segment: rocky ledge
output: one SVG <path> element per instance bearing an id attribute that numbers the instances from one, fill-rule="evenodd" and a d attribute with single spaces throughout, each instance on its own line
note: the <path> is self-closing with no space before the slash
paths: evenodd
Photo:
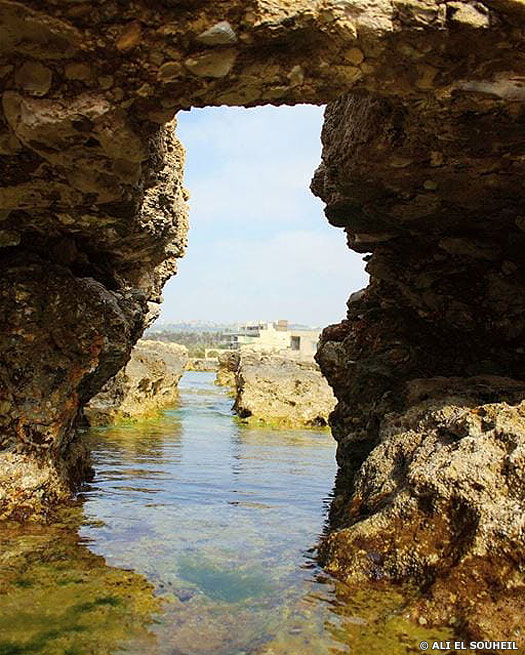
<path id="1" fill-rule="evenodd" d="M 300 361 L 281 354 L 253 353 L 240 353 L 235 374 L 235 399 L 234 410 L 243 421 L 253 424 L 263 424 L 279 427 L 297 428 L 304 427 L 327 426 L 328 418 L 335 405 L 335 399 L 331 389 L 315 363 Z"/>
<path id="2" fill-rule="evenodd" d="M 525 402 L 520 402 L 525 390 L 525 384 L 502 378 L 479 377 L 468 379 L 440 378 L 414 381 L 408 385 L 405 411 L 386 414 L 379 428 L 379 443 L 362 465 L 353 481 L 353 493 L 345 484 L 336 496 L 332 509 L 332 519 L 340 528 L 328 535 L 320 551 L 328 570 L 352 583 L 365 580 L 415 582 L 425 590 L 425 596 L 411 612 L 439 625 L 451 625 L 461 634 L 476 638 L 486 637 L 495 631 L 515 639 L 522 634 L 525 606 L 524 564 L 525 492 L 523 473 L 525 462 Z M 486 402 L 496 388 L 509 402 L 501 403 Z"/>
<path id="3" fill-rule="evenodd" d="M 126 420 L 138 420 L 154 415 L 161 409 L 175 402 L 178 398 L 178 383 L 184 371 L 188 359 L 186 347 L 180 345 L 149 340 L 139 340 L 132 352 L 129 362 L 119 373 L 106 383 L 102 390 L 84 407 L 84 415 L 88 424 L 92 426 L 106 425 Z"/>

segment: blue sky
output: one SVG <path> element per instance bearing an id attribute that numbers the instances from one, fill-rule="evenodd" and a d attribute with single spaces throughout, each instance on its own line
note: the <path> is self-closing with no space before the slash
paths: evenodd
<path id="1" fill-rule="evenodd" d="M 179 272 L 165 287 L 161 320 L 172 322 L 191 320 L 226 322 L 287 318 L 294 322 L 320 326 L 335 322 L 344 317 L 349 294 L 367 284 L 362 257 L 348 250 L 343 231 L 330 226 L 323 215 L 323 204 L 310 193 L 309 186 L 312 175 L 320 161 L 322 108 L 310 106 L 292 107 L 263 107 L 249 110 L 237 108 L 211 108 L 179 113 L 178 135 L 187 149 L 185 185 L 191 193 L 189 246 L 185 258 L 179 262 Z"/>

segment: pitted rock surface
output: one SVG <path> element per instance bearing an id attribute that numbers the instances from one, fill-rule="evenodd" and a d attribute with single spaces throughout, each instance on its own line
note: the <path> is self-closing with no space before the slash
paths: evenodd
<path id="1" fill-rule="evenodd" d="M 84 408 L 83 413 L 90 426 L 107 425 L 124 421 L 135 421 L 154 416 L 162 409 L 176 403 L 178 399 L 178 385 L 188 359 L 187 348 L 181 345 L 141 339 L 132 351 L 130 360 L 124 368 L 120 370 Z"/>
<path id="2" fill-rule="evenodd" d="M 289 427 L 293 428 L 323 426 L 327 425 L 329 416 L 335 405 L 335 399 L 331 389 L 315 363 L 297 360 L 284 354 L 268 354 L 253 352 L 246 352 L 239 355 L 236 359 L 230 358 L 230 362 L 237 361 L 237 366 L 234 374 L 236 398 L 234 408 L 241 419 L 252 424 L 267 424 L 277 427 Z"/>
<path id="3" fill-rule="evenodd" d="M 323 556 L 329 570 L 353 582 L 366 579 L 419 582 L 426 589 L 425 600 L 415 612 L 440 624 L 453 623 L 460 634 L 470 634 L 474 639 L 487 635 L 487 630 L 500 629 L 506 634 L 519 635 L 523 625 L 525 590 L 523 543 L 525 529 L 524 510 L 525 403 L 476 404 L 487 385 L 498 387 L 514 403 L 523 396 L 524 386 L 507 379 L 417 380 L 411 385 L 415 404 L 402 414 L 392 413 L 383 420 L 379 443 L 362 465 L 355 479 L 351 501 L 343 494 L 335 499 L 333 510 L 339 512 L 339 524 L 347 526 L 331 534 L 323 543 Z M 438 395 L 422 402 L 420 398 L 448 384 L 457 394 L 444 399 Z"/>

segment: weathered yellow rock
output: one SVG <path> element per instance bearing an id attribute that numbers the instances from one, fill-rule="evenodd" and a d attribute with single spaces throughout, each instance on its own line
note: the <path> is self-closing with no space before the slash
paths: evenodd
<path id="1" fill-rule="evenodd" d="M 124 27 L 117 39 L 116 46 L 119 51 L 127 51 L 137 46 L 141 42 L 142 34 L 142 28 L 140 23 L 136 21 Z"/>
<path id="2" fill-rule="evenodd" d="M 68 79 L 75 80 L 86 81 L 91 79 L 93 74 L 91 68 L 87 64 L 75 62 L 66 65 L 64 69 L 65 74 Z"/>
<path id="3" fill-rule="evenodd" d="M 185 64 L 186 68 L 195 75 L 200 77 L 221 78 L 227 76 L 231 71 L 237 57 L 237 52 L 231 48 L 227 50 L 222 50 L 211 53 L 207 53 L 186 59 Z"/>
<path id="4" fill-rule="evenodd" d="M 421 89 L 429 89 L 433 87 L 434 79 L 439 71 L 435 67 L 428 65 L 418 65 L 417 68 L 419 75 L 418 79 L 416 81 L 416 86 Z"/>
<path id="5" fill-rule="evenodd" d="M 456 23 L 476 29 L 483 28 L 488 28 L 490 25 L 490 20 L 488 12 L 483 5 L 479 4 L 477 7 L 471 4 L 460 2 L 448 2 L 447 6 L 452 12 L 451 21 Z"/>
<path id="6" fill-rule="evenodd" d="M 18 88 L 35 96 L 43 96 L 47 94 L 51 87 L 53 75 L 51 70 L 39 62 L 27 61 L 15 70 L 15 82 Z"/>
<path id="7" fill-rule="evenodd" d="M 178 395 L 177 385 L 182 375 L 188 358 L 187 349 L 181 345 L 148 340 L 139 340 L 126 367 L 107 383 L 101 391 L 88 404 L 85 409 L 85 415 L 91 425 L 103 425 L 126 420 L 135 420 L 156 415 L 160 409 L 176 402 Z"/>
<path id="8" fill-rule="evenodd" d="M 364 55 L 362 51 L 358 48 L 354 47 L 345 53 L 345 59 L 350 63 L 356 66 L 362 63 L 364 59 Z"/>
<path id="9" fill-rule="evenodd" d="M 98 78 L 98 82 L 101 88 L 106 90 L 111 88 L 113 86 L 114 80 L 112 76 L 108 75 L 109 76 L 102 76 Z"/>
<path id="10" fill-rule="evenodd" d="M 436 167 L 438 167 L 442 165 L 444 161 L 444 157 L 442 152 L 437 151 L 432 151 L 431 153 L 430 160 L 431 166 Z"/>
<path id="11" fill-rule="evenodd" d="M 302 67 L 298 65 L 295 65 L 287 76 L 290 81 L 290 85 L 293 87 L 302 85 L 304 81 L 304 72 Z"/>
<path id="12" fill-rule="evenodd" d="M 423 185 L 425 189 L 426 190 L 433 191 L 437 189 L 438 187 L 438 183 L 434 180 L 430 179 L 426 179 L 428 180 L 425 180 Z"/>
<path id="13" fill-rule="evenodd" d="M 327 425 L 329 415 L 335 405 L 335 400 L 332 390 L 314 362 L 301 361 L 285 353 L 275 354 L 247 351 L 236 357 L 225 359 L 223 367 L 230 372 L 234 368 L 236 395 L 235 410 L 242 419 L 250 423 L 269 424 L 276 427 L 298 428 Z M 220 381 L 231 385 L 231 380 L 226 380 L 221 376 Z"/>
<path id="14" fill-rule="evenodd" d="M 180 76 L 183 71 L 183 67 L 179 62 L 173 61 L 168 61 L 161 66 L 158 72 L 158 79 L 164 82 L 170 82 Z"/>

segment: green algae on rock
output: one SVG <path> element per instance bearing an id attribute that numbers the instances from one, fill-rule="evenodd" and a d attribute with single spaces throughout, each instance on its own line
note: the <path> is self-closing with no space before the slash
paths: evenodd
<path id="1" fill-rule="evenodd" d="M 152 585 L 141 575 L 107 566 L 103 558 L 94 554 L 80 542 L 74 526 L 79 523 L 77 517 L 60 527 L 39 525 L 25 526 L 4 524 L 0 532 L 0 654 L 5 655 L 61 655 L 72 652 L 81 655 L 97 655 L 115 652 L 127 642 L 143 643 L 145 651 L 154 645 L 154 636 L 147 630 L 161 606 L 159 599 L 154 596 Z"/>
<path id="2" fill-rule="evenodd" d="M 177 386 L 187 362 L 187 350 L 184 346 L 145 339 L 140 339 L 134 348 L 129 362 L 116 376 L 109 380 L 99 393 L 86 404 L 82 411 L 89 425 L 94 426 L 106 425 L 123 421 L 133 421 L 156 416 L 160 410 L 176 402 L 178 398 Z"/>
<path id="3" fill-rule="evenodd" d="M 329 583 L 334 589 L 334 598 L 330 601 L 331 613 L 323 616 L 326 632 L 330 635 L 332 644 L 328 647 L 325 639 L 320 636 L 312 608 L 315 607 L 316 595 L 323 595 L 321 590 L 300 600 L 290 611 L 296 616 L 295 623 L 301 630 L 282 630 L 268 643 L 255 651 L 253 655 L 287 655 L 294 652 L 303 655 L 328 655 L 333 653 L 364 652 L 374 655 L 404 655 L 418 651 L 420 642 L 446 641 L 453 639 L 453 630 L 449 628 L 430 628 L 412 620 L 411 609 L 420 597 L 416 589 L 408 587 L 394 588 L 383 583 L 368 582 L 360 585 L 348 585 L 336 580 Z M 311 630 L 304 629 L 309 623 Z"/>

